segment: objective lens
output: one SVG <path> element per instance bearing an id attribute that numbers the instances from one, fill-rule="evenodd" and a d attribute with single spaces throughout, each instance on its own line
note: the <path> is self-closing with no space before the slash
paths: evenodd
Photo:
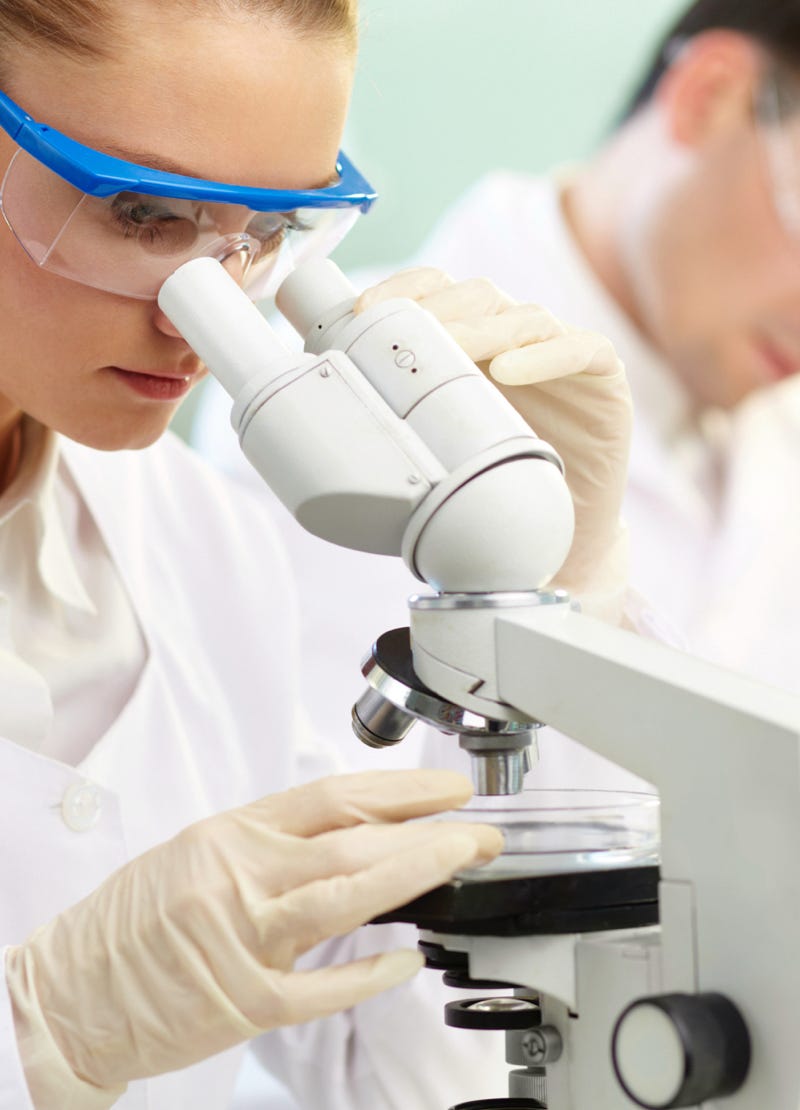
<path id="1" fill-rule="evenodd" d="M 394 745 L 405 737 L 415 722 L 416 718 L 393 704 L 377 691 L 369 687 L 353 707 L 351 716 L 353 729 L 357 737 L 367 746 L 373 748 L 381 748 Z"/>

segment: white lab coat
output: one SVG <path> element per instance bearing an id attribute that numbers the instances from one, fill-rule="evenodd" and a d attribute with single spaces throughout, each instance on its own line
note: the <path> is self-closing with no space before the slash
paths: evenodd
<path id="1" fill-rule="evenodd" d="M 311 741 L 298 710 L 294 596 L 287 564 L 262 505 L 244 491 L 234 490 L 172 435 L 146 451 L 107 454 L 64 442 L 66 463 L 104 538 L 143 631 L 149 657 L 134 694 L 117 720 L 76 768 L 0 738 L 3 852 L 0 856 L 0 946 L 21 942 L 31 930 L 91 891 L 113 870 L 193 821 L 331 770 L 331 757 Z M 276 1072 L 291 1084 L 305 1110 L 439 1108 L 470 1066 L 455 1044 L 451 1076 L 440 1010 L 418 1000 L 428 992 L 418 981 L 341 1016 L 265 1036 L 260 1047 Z M 243 1051 L 238 1048 L 171 1075 L 134 1083 L 116 1105 L 125 1110 L 228 1110 Z M 0 981 L 0 1110 L 31 1110 L 16 1047 L 8 997 Z M 306 962 L 341 960 L 399 942 L 375 926 L 316 950 Z M 100 816 L 95 826 L 82 830 L 61 803 L 83 783 L 99 794 Z M 422 1056 L 410 1069 L 407 1054 Z"/>

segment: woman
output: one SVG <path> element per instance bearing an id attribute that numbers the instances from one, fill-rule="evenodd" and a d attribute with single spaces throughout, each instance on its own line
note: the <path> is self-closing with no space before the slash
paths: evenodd
<path id="1" fill-rule="evenodd" d="M 173 0 L 20 0 L 0 5 L 1 162 L 4 169 L 0 238 L 3 353 L 0 357 L 0 586 L 2 597 L 0 745 L 5 819 L 0 922 L 7 955 L 0 1038 L 0 1108 L 190 1107 L 214 1110 L 227 1106 L 238 1056 L 222 1052 L 261 1032 L 340 1010 L 410 977 L 421 961 L 411 952 L 356 958 L 379 934 L 335 943 L 311 961 L 347 960 L 343 966 L 295 973 L 294 960 L 313 947 L 444 881 L 463 865 L 497 854 L 501 838 L 485 827 L 401 823 L 463 804 L 471 788 L 460 776 L 431 772 L 342 777 L 275 794 L 322 771 L 326 760 L 303 739 L 292 658 L 294 621 L 290 583 L 258 502 L 224 485 L 171 437 L 158 441 L 179 401 L 205 373 L 196 358 L 153 300 L 161 281 L 188 255 L 210 253 L 226 258 L 242 281 L 269 271 L 305 200 L 310 211 L 333 177 L 354 69 L 355 10 L 348 0 Z M 327 1074 L 305 1093 L 309 1105 L 336 1106 L 333 1073 L 351 1053 L 354 1023 L 334 1038 L 318 1035 Z M 87 194 L 99 167 L 123 175 L 107 199 Z M 281 218 L 265 205 L 264 189 L 288 192 Z M 517 330 L 498 350 L 541 338 Z"/>

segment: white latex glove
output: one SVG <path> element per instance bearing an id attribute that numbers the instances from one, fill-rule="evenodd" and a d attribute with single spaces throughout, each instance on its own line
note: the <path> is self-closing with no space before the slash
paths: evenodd
<path id="1" fill-rule="evenodd" d="M 308 1021 L 351 1006 L 414 975 L 424 962 L 416 951 L 397 951 L 331 968 L 294 973 L 294 959 L 326 938 L 341 935 L 447 881 L 458 868 L 494 857 L 503 845 L 501 833 L 487 826 L 440 822 L 396 823 L 460 806 L 472 795 L 471 783 L 461 775 L 443 771 L 396 771 L 332 777 L 205 819 L 126 865 L 90 895 L 7 953 L 6 968 L 22 1062 L 36 1110 L 91 1110 L 112 1106 L 131 1079 L 179 1069 L 277 1026 Z"/>
<path id="2" fill-rule="evenodd" d="M 619 516 L 625 487 L 632 420 L 630 393 L 623 366 L 608 339 L 596 333 L 568 327 L 537 305 L 518 304 L 484 278 L 456 283 L 442 271 L 427 268 L 405 270 L 363 292 L 356 304 L 357 312 L 395 296 L 413 299 L 440 320 L 466 353 L 488 374 L 535 432 L 558 451 L 565 464 L 565 475 L 575 507 L 575 535 L 569 556 L 551 584 L 565 589 L 579 601 L 585 611 L 615 624 L 621 620 L 628 578 L 627 534 Z"/>

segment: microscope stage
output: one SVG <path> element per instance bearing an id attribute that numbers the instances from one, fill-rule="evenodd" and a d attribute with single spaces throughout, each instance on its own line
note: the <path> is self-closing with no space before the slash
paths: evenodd
<path id="1" fill-rule="evenodd" d="M 408 922 L 432 932 L 472 935 L 512 936 L 582 933 L 658 925 L 658 892 L 659 870 L 655 865 L 607 870 L 497 879 L 459 878 L 375 920 L 379 922 Z"/>

